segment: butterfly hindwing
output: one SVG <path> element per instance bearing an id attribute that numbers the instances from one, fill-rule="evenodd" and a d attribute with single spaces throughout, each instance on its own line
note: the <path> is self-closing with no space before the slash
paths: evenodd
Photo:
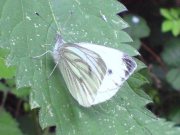
<path id="1" fill-rule="evenodd" d="M 99 45 L 92 44 L 88 43 L 78 43 L 78 45 L 94 52 L 98 54 L 104 62 L 107 68 L 106 74 L 101 84 L 101 87 L 96 91 L 98 91 L 96 95 L 95 102 L 94 100 L 93 104 L 97 104 L 105 101 L 108 100 L 117 93 L 117 92 L 123 84 L 130 76 L 135 70 L 137 66 L 136 62 L 129 56 L 126 54 L 116 49 L 111 48 Z"/>

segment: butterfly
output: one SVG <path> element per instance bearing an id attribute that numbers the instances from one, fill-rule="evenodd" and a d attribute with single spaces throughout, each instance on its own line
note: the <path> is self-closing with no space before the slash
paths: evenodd
<path id="1" fill-rule="evenodd" d="M 130 76 L 135 70 L 137 66 L 136 62 L 131 57 L 124 53 L 118 50 L 111 48 L 99 45 L 88 43 L 66 43 L 59 34 L 57 36 L 55 46 L 52 53 L 53 58 L 56 64 L 60 70 L 67 86 L 71 94 L 77 102 L 81 105 L 85 107 L 89 107 L 106 101 L 110 99 L 115 95 L 122 85 Z"/>

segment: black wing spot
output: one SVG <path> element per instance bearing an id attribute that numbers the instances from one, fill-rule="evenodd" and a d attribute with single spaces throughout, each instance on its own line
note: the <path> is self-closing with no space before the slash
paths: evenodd
<path id="1" fill-rule="evenodd" d="M 123 60 L 125 63 L 128 71 L 128 75 L 130 71 L 131 73 L 132 71 L 135 67 L 136 66 L 132 58 L 131 59 L 128 55 L 124 55 Z M 126 72 L 126 74 L 127 74 L 127 73 Z"/>
<path id="2" fill-rule="evenodd" d="M 112 70 L 110 69 L 108 69 L 109 76 L 111 73 L 112 75 Z"/>

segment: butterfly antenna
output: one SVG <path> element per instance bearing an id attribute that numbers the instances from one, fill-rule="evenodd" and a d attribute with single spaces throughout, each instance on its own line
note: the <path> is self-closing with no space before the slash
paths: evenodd
<path id="1" fill-rule="evenodd" d="M 37 12 L 34 13 L 43 20 L 46 24 L 50 25 L 51 23 L 48 22 Z M 58 31 L 53 27 L 51 27 L 52 30 L 56 32 Z M 60 32 L 57 33 L 60 34 Z"/>

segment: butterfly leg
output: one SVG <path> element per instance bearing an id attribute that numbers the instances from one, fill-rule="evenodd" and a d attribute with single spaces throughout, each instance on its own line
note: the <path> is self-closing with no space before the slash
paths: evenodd
<path id="1" fill-rule="evenodd" d="M 47 53 L 51 53 L 52 55 L 53 52 L 49 50 L 40 55 L 32 57 L 35 58 L 39 58 L 47 54 Z"/>
<path id="2" fill-rule="evenodd" d="M 60 62 L 56 63 L 56 64 L 51 72 L 48 77 L 48 79 L 49 79 L 55 70 L 59 63 Z"/>

